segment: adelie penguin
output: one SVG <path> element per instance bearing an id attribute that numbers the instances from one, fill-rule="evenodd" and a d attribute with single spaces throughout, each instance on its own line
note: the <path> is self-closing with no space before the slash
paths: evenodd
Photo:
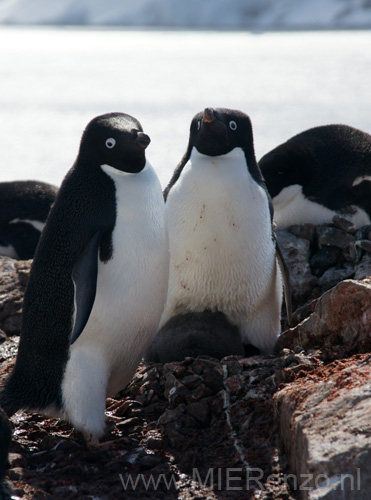
<path id="1" fill-rule="evenodd" d="M 340 215 L 353 222 L 356 227 L 370 224 L 371 212 L 371 135 L 355 128 L 344 125 L 324 125 L 307 130 L 291 138 L 262 157 L 259 164 L 274 204 L 274 219 L 279 228 L 285 228 L 295 224 L 311 223 L 316 224 L 331 223 L 334 215 Z"/>
<path id="2" fill-rule="evenodd" d="M 263 353 L 271 353 L 279 334 L 283 286 L 278 260 L 282 262 L 272 225 L 272 209 L 270 199 L 255 158 L 252 127 L 249 117 L 241 111 L 218 108 L 207 108 L 192 119 L 188 149 L 174 173 L 164 193 L 168 218 L 170 250 L 171 254 L 168 296 L 160 327 L 164 327 L 172 317 L 193 312 L 211 311 L 223 313 L 230 324 L 237 326 L 243 343 L 252 345 Z"/>
<path id="3" fill-rule="evenodd" d="M 26 181 L 13 181 L 0 183 L 0 255 L 8 256 L 17 259 L 29 259 L 33 258 L 35 250 L 48 215 L 52 205 L 56 198 L 58 190 L 57 186 L 38 181 L 28 180 Z"/>
<path id="4" fill-rule="evenodd" d="M 95 118 L 88 125 L 83 134 L 77 159 L 62 184 L 37 248 L 24 298 L 20 343 L 15 366 L 0 395 L 0 403 L 9 416 L 23 407 L 67 419 L 78 430 L 82 431 L 90 444 L 96 444 L 104 431 L 106 397 L 114 395 L 129 382 L 159 324 L 167 293 L 169 257 L 167 229 L 164 202 L 160 183 L 144 152 L 150 140 L 136 119 L 124 113 L 110 113 Z"/>

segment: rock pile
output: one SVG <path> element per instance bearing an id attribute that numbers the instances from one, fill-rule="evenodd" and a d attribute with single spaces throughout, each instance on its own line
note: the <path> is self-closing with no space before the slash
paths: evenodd
<path id="1" fill-rule="evenodd" d="M 15 334 L 19 335 L 21 324 L 21 316 L 24 291 L 27 283 L 32 261 L 19 261 L 4 257 L 0 257 L 0 342 L 6 335 L 10 336 Z"/>
<path id="2" fill-rule="evenodd" d="M 277 230 L 278 239 L 289 268 L 292 287 L 292 295 L 294 307 L 297 307 L 308 301 L 318 297 L 341 281 L 349 278 L 360 280 L 371 274 L 371 226 L 364 226 L 358 229 L 343 217 L 335 216 L 332 224 L 328 224 L 317 226 L 310 224 L 292 226 L 287 230 Z"/>
<path id="3" fill-rule="evenodd" d="M 65 422 L 21 412 L 12 417 L 15 427 L 8 477 L 17 496 L 24 499 L 75 499 L 148 498 L 185 499 L 336 500 L 340 498 L 366 500 L 371 489 L 370 392 L 371 358 L 371 279 L 358 280 L 371 273 L 370 226 L 357 230 L 339 217 L 331 225 L 291 227 L 288 231 L 277 231 L 290 269 L 294 296 L 296 326 L 282 334 L 273 356 L 230 356 L 219 361 L 205 357 L 189 357 L 179 362 L 142 364 L 126 389 L 115 398 L 107 399 L 107 431 L 98 450 L 86 450 L 82 438 Z M 0 264 L 0 326 L 6 334 L 0 340 L 0 380 L 12 369 L 20 324 L 21 303 L 30 263 L 3 259 Z"/>

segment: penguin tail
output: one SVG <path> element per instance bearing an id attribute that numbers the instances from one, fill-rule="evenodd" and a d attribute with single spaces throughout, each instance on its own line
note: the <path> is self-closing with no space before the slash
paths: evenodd
<path id="1" fill-rule="evenodd" d="M 17 388 L 16 384 L 14 384 L 12 374 L 1 388 L 0 393 L 0 406 L 4 411 L 9 418 L 20 409 L 26 405 L 23 402 L 23 398 L 20 392 Z"/>

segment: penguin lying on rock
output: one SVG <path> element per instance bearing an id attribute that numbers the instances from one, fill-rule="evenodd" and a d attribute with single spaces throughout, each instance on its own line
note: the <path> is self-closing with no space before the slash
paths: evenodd
<path id="1" fill-rule="evenodd" d="M 25 260 L 33 258 L 38 241 L 51 207 L 55 201 L 58 191 L 58 187 L 42 182 L 29 180 L 27 181 L 18 181 L 4 182 L 0 183 L 0 255 L 8 256 L 12 258 Z"/>
<path id="2" fill-rule="evenodd" d="M 62 184 L 37 248 L 25 294 L 20 341 L 15 367 L 0 394 L 0 403 L 9 416 L 21 408 L 28 408 L 67 419 L 78 430 L 83 432 L 88 442 L 96 444 L 104 431 L 106 397 L 115 395 L 129 382 L 158 326 L 166 297 L 169 265 L 167 229 L 163 196 L 159 180 L 144 153 L 150 141 L 137 119 L 122 113 L 111 113 L 94 118 L 84 131 L 77 159 Z"/>
<path id="3" fill-rule="evenodd" d="M 271 201 L 255 158 L 252 129 L 249 117 L 240 111 L 220 108 L 207 108 L 202 112 L 196 114 L 191 124 L 188 148 L 164 192 L 169 226 L 170 268 L 168 296 L 160 327 L 170 330 L 172 318 L 177 317 L 176 325 L 182 321 L 182 315 L 207 311 L 223 313 L 227 321 L 238 328 L 243 344 L 251 344 L 263 353 L 271 353 L 279 334 L 282 298 L 282 276 L 277 261 L 284 265 L 272 226 L 272 212 Z M 151 354 L 161 359 L 168 346 L 160 338 L 170 339 L 170 334 L 163 335 L 163 329 L 156 338 Z M 224 355 L 233 353 L 226 350 Z"/>
<path id="4" fill-rule="evenodd" d="M 274 219 L 279 228 L 286 228 L 295 224 L 311 223 L 316 224 L 331 223 L 334 215 L 341 215 L 352 222 L 357 227 L 370 224 L 371 212 L 371 135 L 362 131 L 346 125 L 326 125 L 307 130 L 291 138 L 262 157 L 259 164 L 274 204 Z"/>

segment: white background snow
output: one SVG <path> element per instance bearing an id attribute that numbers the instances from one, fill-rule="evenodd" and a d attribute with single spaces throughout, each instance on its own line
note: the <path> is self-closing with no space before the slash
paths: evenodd
<path id="1" fill-rule="evenodd" d="M 91 1 L 0 0 L 0 23 L 60 23 L 113 24 L 115 19 L 128 24 L 166 24 L 172 27 L 182 24 L 241 27 L 247 7 L 254 12 L 254 29 L 230 31 L 120 28 L 47 26 L 0 26 L 0 180 L 35 178 L 59 184 L 76 157 L 82 131 L 89 120 L 99 114 L 111 111 L 124 111 L 137 117 L 152 140 L 147 152 L 164 186 L 187 146 L 189 124 L 194 114 L 207 106 L 221 106 L 241 109 L 250 115 L 254 128 L 257 158 L 294 134 L 313 126 L 329 123 L 345 123 L 371 132 L 371 32 L 367 30 L 305 31 L 261 30 L 263 26 L 288 26 L 310 24 L 339 26 L 339 19 L 370 19 L 371 2 L 344 0 L 261 1 L 213 0 L 196 3 L 190 0 L 179 2 L 175 0 Z M 348 14 L 339 17 L 339 9 L 348 5 Z"/>

